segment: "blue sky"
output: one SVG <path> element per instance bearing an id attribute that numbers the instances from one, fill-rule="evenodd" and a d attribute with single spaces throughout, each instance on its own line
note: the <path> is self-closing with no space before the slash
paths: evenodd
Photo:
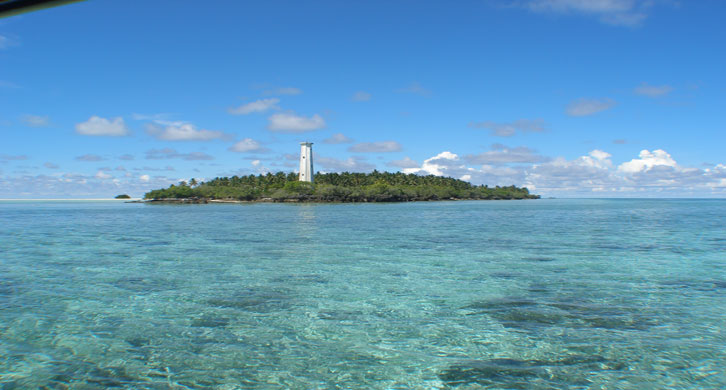
<path id="1" fill-rule="evenodd" d="M 316 169 L 323 172 L 384 170 L 440 174 L 489 185 L 523 185 L 544 196 L 644 197 L 687 196 L 722 197 L 726 194 L 726 127 L 723 114 L 726 101 L 725 3 L 718 1 L 619 0 L 423 1 L 322 1 L 218 2 L 178 1 L 130 1 L 92 0 L 0 20 L 0 198 L 67 198 L 110 197 L 122 192 L 140 197 L 145 191 L 187 179 L 295 170 L 300 141 L 314 141 Z"/>

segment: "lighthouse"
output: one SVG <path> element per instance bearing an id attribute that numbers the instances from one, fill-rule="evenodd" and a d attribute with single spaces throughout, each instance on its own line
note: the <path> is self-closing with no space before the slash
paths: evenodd
<path id="1" fill-rule="evenodd" d="M 313 167 L 312 142 L 301 142 L 300 164 L 299 177 L 299 181 L 306 182 L 313 182 L 314 172 Z"/>

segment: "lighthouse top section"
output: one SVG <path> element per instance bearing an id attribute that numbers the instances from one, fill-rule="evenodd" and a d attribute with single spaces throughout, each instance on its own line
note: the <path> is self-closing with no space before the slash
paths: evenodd
<path id="1" fill-rule="evenodd" d="M 299 177 L 299 181 L 308 182 L 313 182 L 314 173 L 313 166 L 313 160 L 312 147 L 313 143 L 309 142 L 301 142 L 300 164 Z"/>

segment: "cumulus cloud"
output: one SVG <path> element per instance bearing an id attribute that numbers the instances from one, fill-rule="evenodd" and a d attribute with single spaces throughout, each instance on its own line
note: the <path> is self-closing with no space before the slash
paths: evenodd
<path id="1" fill-rule="evenodd" d="M 394 160 L 387 163 L 386 162 L 386 166 L 398 168 L 414 168 L 419 167 L 419 163 L 413 160 L 409 157 L 408 156 L 403 159 L 399 160 Z"/>
<path id="2" fill-rule="evenodd" d="M 631 160 L 622 164 L 618 168 L 619 171 L 627 173 L 635 173 L 647 171 L 657 167 L 670 167 L 674 168 L 678 166 L 676 162 L 665 150 L 658 149 L 653 151 L 643 150 L 639 153 L 639 158 Z"/>
<path id="3" fill-rule="evenodd" d="M 539 154 L 533 149 L 522 146 L 511 148 L 501 144 L 493 144 L 490 151 L 474 155 L 468 155 L 464 156 L 465 161 L 470 164 L 483 164 L 496 165 L 512 163 L 536 163 L 548 161 L 550 159 Z"/>
<path id="4" fill-rule="evenodd" d="M 189 161 L 193 161 L 214 160 L 214 157 L 202 152 L 180 153 L 174 149 L 170 148 L 164 148 L 162 149 L 152 149 L 147 151 L 145 158 L 150 160 L 173 159 L 180 159 Z"/>
<path id="5" fill-rule="evenodd" d="M 629 26 L 631 27 L 639 25 L 647 18 L 649 9 L 653 6 L 653 2 L 649 0 L 528 0 L 521 3 L 527 8 L 534 12 L 545 13 L 574 14 L 580 14 L 593 16 L 599 19 L 602 23 L 619 26 Z"/>
<path id="6" fill-rule="evenodd" d="M 418 167 L 403 168 L 402 172 L 412 174 L 446 176 L 452 177 L 467 181 L 472 181 L 472 176 L 478 173 L 476 169 L 466 166 L 465 162 L 456 154 L 448 151 L 443 152 L 426 160 Z"/>
<path id="7" fill-rule="evenodd" d="M 122 117 L 119 117 L 108 119 L 96 116 L 91 116 L 87 121 L 76 124 L 75 129 L 78 134 L 90 136 L 125 136 L 129 134 L 129 131 Z"/>
<path id="8" fill-rule="evenodd" d="M 570 103 L 567 107 L 566 111 L 569 116 L 589 116 L 604 111 L 613 107 L 616 103 L 614 100 L 606 98 L 602 99 L 593 99 L 581 98 Z"/>
<path id="9" fill-rule="evenodd" d="M 407 86 L 402 88 L 396 89 L 396 92 L 400 93 L 413 94 L 421 96 L 428 97 L 432 95 L 431 91 L 425 88 L 418 82 L 413 82 Z"/>
<path id="10" fill-rule="evenodd" d="M 253 113 L 258 113 L 263 112 L 274 109 L 278 109 L 280 108 L 276 105 L 281 101 L 277 98 L 269 98 L 265 99 L 262 99 L 251 102 L 235 108 L 228 109 L 228 112 L 233 115 L 245 115 Z"/>
<path id="11" fill-rule="evenodd" d="M 302 94 L 302 90 L 298 88 L 292 87 L 276 87 L 278 88 L 273 88 L 263 91 L 264 96 L 265 95 L 297 95 Z"/>
<path id="12" fill-rule="evenodd" d="M 375 165 L 369 163 L 359 157 L 350 157 L 346 160 L 342 160 L 334 158 L 324 157 L 316 157 L 315 164 L 327 171 L 348 172 L 369 172 L 375 169 Z"/>
<path id="13" fill-rule="evenodd" d="M 648 83 L 643 83 L 633 90 L 635 94 L 644 96 L 653 97 L 659 97 L 664 96 L 670 93 L 674 89 L 668 85 L 654 86 L 646 84 Z"/>
<path id="14" fill-rule="evenodd" d="M 310 117 L 299 116 L 293 113 L 279 113 L 271 115 L 268 119 L 269 123 L 268 124 L 267 129 L 274 132 L 289 133 L 302 133 L 317 130 L 325 127 L 325 121 L 320 115 L 316 114 Z"/>
<path id="15" fill-rule="evenodd" d="M 48 116 L 26 115 L 22 117 L 23 123 L 28 126 L 33 127 L 44 127 L 49 125 L 49 120 Z"/>
<path id="16" fill-rule="evenodd" d="M 270 151 L 263 146 L 257 141 L 250 138 L 246 138 L 234 144 L 234 145 L 229 148 L 230 151 L 242 153 L 252 153 L 250 152 L 259 153 L 265 153 Z"/>
<path id="17" fill-rule="evenodd" d="M 528 188 L 552 192 L 585 192 L 602 191 L 615 182 L 611 168 L 613 163 L 608 159 L 610 155 L 596 149 L 589 154 L 570 161 L 563 158 L 556 158 L 549 162 L 541 164 L 536 164 L 525 169 L 525 177 L 524 181 Z"/>
<path id="18" fill-rule="evenodd" d="M 404 173 L 429 174 L 454 177 L 469 181 L 475 184 L 524 186 L 537 193 L 547 196 L 721 196 L 726 195 L 726 165 L 720 164 L 703 169 L 684 167 L 680 166 L 670 154 L 662 150 L 641 151 L 638 158 L 617 165 L 613 163 L 611 154 L 602 150 L 596 149 L 583 156 L 570 160 L 561 157 L 555 158 L 541 157 L 545 161 L 532 163 L 500 163 L 488 164 L 486 160 L 473 159 L 468 156 L 461 158 L 457 154 L 447 151 L 427 159 L 419 166 L 401 169 Z M 505 150 L 505 147 L 499 146 L 497 151 Z"/>
<path id="19" fill-rule="evenodd" d="M 75 157 L 75 160 L 77 161 L 90 162 L 94 162 L 103 161 L 106 159 L 98 155 L 92 154 L 86 154 L 84 155 Z"/>
<path id="20" fill-rule="evenodd" d="M 392 141 L 380 141 L 382 142 L 359 143 L 348 148 L 348 152 L 361 153 L 378 153 L 397 152 L 402 150 L 402 146 L 398 142 Z"/>
<path id="21" fill-rule="evenodd" d="M 716 185 L 723 176 L 718 166 L 708 169 L 681 167 L 665 150 L 642 150 L 637 158 L 616 166 L 610 161 L 610 155 L 604 152 L 594 151 L 588 155 L 569 161 L 560 158 L 548 163 L 534 166 L 529 170 L 527 178 L 530 184 L 543 191 L 553 192 L 568 192 L 576 194 L 597 193 L 606 193 L 610 196 L 617 196 L 621 194 L 643 196 L 662 196 L 666 194 L 678 196 L 702 196 L 715 195 L 720 190 Z"/>
<path id="22" fill-rule="evenodd" d="M 526 119 L 520 119 L 507 123 L 499 123 L 490 121 L 476 122 L 470 122 L 468 127 L 488 129 L 493 136 L 508 137 L 515 135 L 518 131 L 519 133 L 534 132 L 543 132 L 545 129 L 543 120 L 539 119 L 532 120 Z"/>
<path id="23" fill-rule="evenodd" d="M 174 122 L 156 121 L 155 124 L 149 123 L 146 127 L 146 133 L 160 140 L 173 141 L 207 141 L 225 137 L 224 133 L 220 131 L 215 131 L 202 129 L 198 129 L 193 124 L 182 122 Z"/>
<path id="24" fill-rule="evenodd" d="M 323 143 L 328 144 L 342 144 L 351 143 L 355 141 L 341 133 L 335 133 L 330 137 L 324 140 L 323 139 Z"/>
<path id="25" fill-rule="evenodd" d="M 371 94 L 367 92 L 363 91 L 356 91 L 350 99 L 357 102 L 361 102 L 368 101 L 371 99 Z"/>

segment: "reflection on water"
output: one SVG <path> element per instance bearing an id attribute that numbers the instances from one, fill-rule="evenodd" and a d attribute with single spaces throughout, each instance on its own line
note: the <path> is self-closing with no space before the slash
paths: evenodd
<path id="1" fill-rule="evenodd" d="M 314 240 L 318 230 L 318 225 L 319 221 L 316 215 L 316 210 L 321 206 L 319 205 L 302 203 L 302 204 L 289 205 L 294 208 L 296 212 L 296 219 L 289 221 L 295 228 L 300 240 Z"/>
<path id="2" fill-rule="evenodd" d="M 423 389 L 534 388 L 726 388 L 724 336 L 726 300 L 725 201 L 544 200 L 515 202 L 460 202 L 344 205 L 272 204 L 168 206 L 95 202 L 0 202 L 0 388 L 179 388 L 202 389 L 255 388 L 419 388 Z"/>

